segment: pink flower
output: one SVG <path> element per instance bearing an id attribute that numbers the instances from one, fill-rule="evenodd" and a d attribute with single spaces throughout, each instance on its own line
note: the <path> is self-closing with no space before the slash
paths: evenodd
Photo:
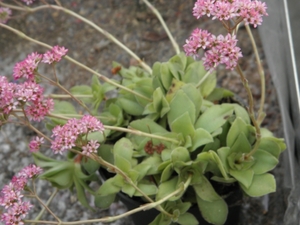
<path id="1" fill-rule="evenodd" d="M 38 152 L 41 146 L 44 142 L 44 138 L 42 137 L 40 138 L 37 136 L 31 140 L 29 144 L 30 152 Z"/>
<path id="2" fill-rule="evenodd" d="M 37 69 L 38 65 L 42 58 L 42 55 L 41 55 L 37 53 L 33 53 L 29 55 L 22 61 L 15 64 L 13 71 L 13 76 L 15 80 L 22 78 L 24 78 L 28 80 L 33 81 L 34 77 L 34 73 Z"/>
<path id="3" fill-rule="evenodd" d="M 0 220 L 4 222 L 4 223 L 8 225 L 17 224 L 24 224 L 23 219 L 25 218 L 32 206 L 29 201 L 23 201 L 23 195 L 21 192 L 24 188 L 28 180 L 41 173 L 42 172 L 41 168 L 34 165 L 29 165 L 21 170 L 21 171 L 14 176 L 11 182 L 3 187 L 0 193 L 0 205 L 5 208 L 2 215 Z"/>
<path id="4" fill-rule="evenodd" d="M 183 46 L 184 50 L 188 56 L 193 56 L 195 59 L 198 55 L 198 51 L 200 48 L 205 49 L 208 47 L 210 47 L 212 43 L 211 40 L 212 35 L 207 31 L 196 28 L 192 33 L 189 39 L 187 41 L 186 39 L 186 44 Z"/>
<path id="5" fill-rule="evenodd" d="M 211 13 L 214 8 L 214 4 L 215 0 L 197 0 L 197 1 L 194 6 L 193 11 L 193 15 L 198 19 L 203 16 L 206 15 L 209 17 L 210 17 Z"/>
<path id="6" fill-rule="evenodd" d="M 208 48 L 204 55 L 202 59 L 206 70 L 212 70 L 221 63 L 226 65 L 226 69 L 233 69 L 236 67 L 238 60 L 242 55 L 240 48 L 236 46 L 237 42 L 236 36 L 228 34 L 224 37 L 223 35 L 216 36 L 212 35 L 206 31 L 203 31 L 199 29 L 195 29 L 190 38 L 184 46 L 184 49 L 187 55 L 191 55 L 197 58 L 199 48 L 205 49 Z"/>
<path id="7" fill-rule="evenodd" d="M 54 106 L 54 102 L 53 99 L 49 99 L 38 99 L 37 101 L 33 101 L 29 104 L 31 105 L 26 106 L 25 111 L 26 116 L 28 116 L 30 120 L 36 121 L 40 121 L 43 120 L 48 113 L 53 110 Z"/>
<path id="8" fill-rule="evenodd" d="M 59 62 L 63 56 L 65 56 L 68 51 L 69 50 L 64 47 L 56 46 L 54 46 L 51 50 L 46 52 L 43 56 L 42 62 L 46 63 L 51 64 L 55 62 Z"/>
<path id="9" fill-rule="evenodd" d="M 66 150 L 70 149 L 76 146 L 76 142 L 79 137 L 83 135 L 87 135 L 89 132 L 93 132 L 97 131 L 102 132 L 104 131 L 104 127 L 102 123 L 97 119 L 94 117 L 89 115 L 85 115 L 80 119 L 75 119 L 75 118 L 68 120 L 66 124 L 62 126 L 56 126 L 52 131 L 52 137 L 54 137 L 54 139 L 51 143 L 51 148 L 54 152 L 56 155 L 57 153 L 61 154 Z M 92 146 L 96 146 L 94 142 Z"/>
<path id="10" fill-rule="evenodd" d="M 83 154 L 88 156 L 93 153 L 97 153 L 97 149 L 98 149 L 100 145 L 96 140 L 92 140 L 90 141 L 89 141 L 87 145 L 82 147 L 83 152 L 82 150 L 82 152 Z"/>
<path id="11" fill-rule="evenodd" d="M 11 14 L 11 10 L 8 8 L 0 7 L 0 23 L 1 23 L 5 24 L 8 20 L 9 19 Z"/>

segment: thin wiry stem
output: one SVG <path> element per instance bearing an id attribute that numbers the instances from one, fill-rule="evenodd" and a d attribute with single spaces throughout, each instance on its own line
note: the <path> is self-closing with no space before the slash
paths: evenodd
<path id="1" fill-rule="evenodd" d="M 264 110 L 265 96 L 265 77 L 264 70 L 262 66 L 258 51 L 255 41 L 250 28 L 249 25 L 245 25 L 247 31 L 251 41 L 255 55 L 258 67 L 258 71 L 260 76 L 261 84 L 261 96 L 260 107 L 258 113 L 257 120 L 258 124 L 261 124 L 265 116 Z"/>
<path id="2" fill-rule="evenodd" d="M 144 69 L 150 73 L 152 73 L 152 69 L 141 59 L 132 51 L 125 45 L 122 43 L 111 34 L 97 25 L 93 22 L 83 17 L 76 13 L 61 6 L 57 5 L 50 5 L 50 4 L 39 6 L 34 8 L 24 7 L 24 8 L 11 5 L 3 3 L 0 3 L 2 5 L 13 9 L 25 11 L 30 12 L 34 12 L 45 9 L 52 9 L 59 10 L 72 16 L 81 20 L 85 23 L 89 25 L 102 34 L 107 38 L 113 42 L 124 50 L 140 64 Z"/>
<path id="3" fill-rule="evenodd" d="M 131 93 L 144 99 L 150 102 L 153 101 L 147 97 L 140 94 L 124 86 L 117 83 L 103 75 L 92 69 L 79 62 L 72 58 L 68 56 L 64 56 L 64 58 L 80 67 L 93 74 L 94 74 L 104 81 L 112 85 Z M 52 49 L 52 46 L 32 38 L 28 36 L 22 32 L 18 30 L 6 25 L 2 23 L 0 23 L 0 27 L 2 27 L 13 32 L 22 38 L 23 38 L 36 44 L 40 45 L 49 49 Z"/>
<path id="4" fill-rule="evenodd" d="M 158 10 L 147 0 L 143 0 L 143 1 L 153 12 L 155 14 L 162 25 L 170 40 L 172 44 L 174 49 L 175 49 L 176 54 L 179 54 L 180 52 L 179 46 L 178 45 L 170 31 L 164 20 Z"/>

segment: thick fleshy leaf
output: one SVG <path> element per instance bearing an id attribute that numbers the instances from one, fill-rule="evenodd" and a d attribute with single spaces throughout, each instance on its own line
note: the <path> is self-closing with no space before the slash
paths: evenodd
<path id="1" fill-rule="evenodd" d="M 206 130 L 211 133 L 215 131 L 221 127 L 227 121 L 228 117 L 232 115 L 233 111 L 233 106 L 229 104 L 224 104 L 222 105 L 214 105 L 209 108 L 200 116 L 195 125 L 195 128 L 202 128 Z"/>
<path id="2" fill-rule="evenodd" d="M 120 187 L 115 185 L 116 178 L 115 177 L 111 177 L 113 178 L 110 178 L 104 182 L 102 184 L 98 190 L 97 189 L 96 196 L 106 196 L 113 195 L 119 192 L 121 189 Z"/>
<path id="3" fill-rule="evenodd" d="M 199 91 L 194 84 L 186 84 L 181 87 L 181 88 L 184 92 L 194 104 L 195 106 L 196 112 L 196 116 L 198 116 L 199 115 L 202 104 L 203 99 Z"/>
<path id="4" fill-rule="evenodd" d="M 180 133 L 184 135 L 185 136 L 191 135 L 192 137 L 194 134 L 194 127 L 190 117 L 188 113 L 189 112 L 185 112 L 185 113 L 181 115 L 174 120 L 172 122 L 170 125 L 171 131 L 175 133 Z"/>
<path id="5" fill-rule="evenodd" d="M 210 223 L 216 225 L 223 225 L 226 221 L 228 213 L 228 207 L 225 201 L 221 198 L 213 202 L 205 201 L 198 196 L 196 196 L 198 206 L 201 213 L 204 219 Z"/>
<path id="6" fill-rule="evenodd" d="M 237 181 L 247 188 L 251 185 L 253 180 L 254 172 L 252 169 L 244 170 L 238 171 L 240 170 L 231 170 L 230 168 L 230 175 L 234 177 Z"/>
<path id="7" fill-rule="evenodd" d="M 195 216 L 193 214 L 189 213 L 183 213 L 185 214 L 181 214 L 178 219 L 177 222 L 178 224 L 185 225 L 198 225 L 199 223 Z"/>
<path id="8" fill-rule="evenodd" d="M 158 216 L 154 217 L 156 218 L 148 225 L 170 225 L 172 222 L 171 218 L 164 215 L 165 214 L 159 213 Z"/>
<path id="9" fill-rule="evenodd" d="M 189 152 L 186 148 L 182 147 L 178 147 L 173 149 L 171 155 L 171 159 L 172 163 L 178 162 L 179 161 L 186 162 L 190 160 L 190 156 Z"/>
<path id="10" fill-rule="evenodd" d="M 203 176 L 202 177 L 202 182 L 198 184 L 194 184 L 193 187 L 194 190 L 198 197 L 199 197 L 203 200 L 209 202 L 213 202 L 218 200 L 222 198 L 216 193 L 216 192 L 210 182 Z"/>
<path id="11" fill-rule="evenodd" d="M 278 159 L 280 154 L 286 147 L 286 146 L 283 139 L 281 139 L 273 137 L 263 137 L 261 140 L 259 145 L 259 149 L 263 150 L 270 153 L 271 154 Z"/>
<path id="12" fill-rule="evenodd" d="M 158 192 L 156 196 L 156 200 L 159 200 L 165 197 L 175 191 L 177 187 L 178 181 L 178 177 L 176 177 L 172 178 L 172 179 L 161 183 L 159 186 Z"/>
<path id="13" fill-rule="evenodd" d="M 194 124 L 195 120 L 196 112 L 195 106 L 191 100 L 189 98 L 182 90 L 178 90 L 173 99 L 171 100 L 170 105 L 170 110 L 167 115 L 169 124 L 172 124 L 172 122 L 187 112 L 190 118 L 192 124 Z"/>
<path id="14" fill-rule="evenodd" d="M 104 196 L 97 195 L 95 196 L 94 203 L 96 207 L 103 209 L 108 209 L 113 202 L 114 202 L 116 195 L 117 194 L 113 194 Z"/>
<path id="15" fill-rule="evenodd" d="M 126 138 L 123 138 L 116 142 L 113 148 L 113 153 L 115 157 L 118 156 L 123 158 L 130 162 L 132 158 L 133 152 L 133 146 L 130 140 Z"/>
<path id="16" fill-rule="evenodd" d="M 248 140 L 250 145 L 255 141 L 256 132 L 254 127 L 250 125 L 245 123 L 243 119 L 239 117 L 237 117 L 234 121 L 228 133 L 226 141 L 227 145 L 227 146 L 232 147 L 239 136 L 242 133 L 246 136 Z"/>
<path id="17" fill-rule="evenodd" d="M 165 90 L 168 90 L 170 88 L 173 78 L 173 77 L 169 69 L 169 63 L 165 62 L 163 63 L 161 63 L 160 70 L 160 72 L 159 77 L 162 84 Z"/>
<path id="18" fill-rule="evenodd" d="M 258 149 L 253 156 L 256 160 L 255 163 L 252 168 L 255 174 L 262 174 L 267 172 L 275 168 L 278 163 L 278 159 L 270 153 L 263 150 Z"/>
<path id="19" fill-rule="evenodd" d="M 173 169 L 173 165 L 171 164 L 169 164 L 163 171 L 161 175 L 160 183 L 161 181 L 161 183 L 167 181 L 171 176 L 174 171 Z"/>
<path id="20" fill-rule="evenodd" d="M 234 106 L 234 110 L 236 117 L 240 117 L 246 124 L 250 124 L 250 118 L 248 113 L 246 109 L 240 105 L 238 104 L 233 104 Z"/>
<path id="21" fill-rule="evenodd" d="M 258 175 L 254 175 L 252 183 L 249 188 L 247 188 L 241 184 L 241 187 L 246 194 L 252 197 L 259 197 L 276 191 L 276 182 L 274 176 L 268 173 L 264 174 Z"/>
<path id="22" fill-rule="evenodd" d="M 135 116 L 139 116 L 143 114 L 144 108 L 144 107 L 139 104 L 135 99 L 133 100 L 128 98 L 122 97 L 124 98 L 119 97 L 121 98 L 118 98 L 118 101 L 125 112 L 127 113 Z"/>
<path id="23" fill-rule="evenodd" d="M 185 85 L 185 83 L 179 80 L 174 79 L 173 78 L 172 83 L 167 93 L 166 94 L 166 100 L 169 102 L 171 102 L 173 98 L 179 89 L 184 85 Z"/>
<path id="24" fill-rule="evenodd" d="M 192 147 L 189 149 L 192 151 L 196 150 L 199 147 L 212 142 L 214 141 L 212 135 L 207 131 L 201 128 L 197 128 L 199 129 L 195 130 L 194 135 L 192 135 Z"/>
<path id="25" fill-rule="evenodd" d="M 234 143 L 231 148 L 231 151 L 234 152 L 247 153 L 251 151 L 251 146 L 247 138 L 244 133 L 240 133 L 236 139 Z"/>
<path id="26" fill-rule="evenodd" d="M 139 182 L 138 185 L 137 185 L 140 190 L 145 194 L 149 196 L 152 196 L 156 194 L 158 189 L 156 185 L 155 184 L 150 182 L 151 181 Z M 134 195 L 135 196 L 143 196 L 140 192 L 136 191 Z"/>

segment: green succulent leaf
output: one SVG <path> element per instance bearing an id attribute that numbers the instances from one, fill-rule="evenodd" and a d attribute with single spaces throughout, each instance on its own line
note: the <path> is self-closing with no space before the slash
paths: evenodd
<path id="1" fill-rule="evenodd" d="M 230 98 L 234 96 L 234 93 L 224 88 L 216 88 L 218 87 L 214 88 L 212 92 L 206 97 L 206 99 L 212 102 L 217 102 L 221 100 L 226 98 Z"/>
<path id="2" fill-rule="evenodd" d="M 252 168 L 255 174 L 262 174 L 267 172 L 275 168 L 278 163 L 278 159 L 270 153 L 263 150 L 258 149 L 253 156 L 256 160 L 255 163 Z"/>
<path id="3" fill-rule="evenodd" d="M 184 53 L 180 53 L 180 54 L 173 56 L 168 62 L 169 69 L 173 76 L 174 77 L 180 81 L 183 75 L 187 59 L 186 60 L 186 56 L 184 56 Z"/>
<path id="4" fill-rule="evenodd" d="M 186 213 L 179 215 L 177 222 L 178 224 L 185 225 L 198 225 L 199 223 L 195 216 L 193 214 L 189 213 Z"/>
<path id="5" fill-rule="evenodd" d="M 195 128 L 202 128 L 206 130 L 211 133 L 212 133 L 224 125 L 227 120 L 233 113 L 233 105 L 227 104 L 223 104 L 221 105 L 214 105 L 209 108 L 200 116 L 195 125 Z"/>
<path id="6" fill-rule="evenodd" d="M 170 164 L 166 166 L 161 175 L 160 183 L 161 181 L 161 183 L 167 181 L 171 176 L 174 171 L 173 169 L 173 165 L 171 164 Z"/>
<path id="7" fill-rule="evenodd" d="M 85 190 L 84 185 L 83 187 L 78 177 L 74 176 L 74 182 L 76 189 L 77 197 L 80 203 L 84 206 L 91 209 L 93 208 L 89 205 L 86 194 L 85 195 Z"/>
<path id="8" fill-rule="evenodd" d="M 116 142 L 113 148 L 113 153 L 115 157 L 119 157 L 123 158 L 128 161 L 130 162 L 132 158 L 133 152 L 133 146 L 130 140 L 126 138 L 123 138 Z"/>
<path id="9" fill-rule="evenodd" d="M 259 149 L 263 150 L 270 153 L 271 154 L 278 159 L 280 155 L 281 152 L 286 149 L 286 146 L 283 139 L 281 139 L 273 137 L 262 137 L 259 145 Z"/>
<path id="10" fill-rule="evenodd" d="M 171 218 L 161 213 L 159 213 L 155 218 L 149 225 L 170 225 L 172 222 Z"/>
<path id="11" fill-rule="evenodd" d="M 93 160 L 89 158 L 82 160 L 81 164 L 83 167 L 88 173 L 89 174 L 93 174 L 100 168 L 100 164 L 94 160 Z"/>
<path id="12" fill-rule="evenodd" d="M 211 184 L 203 174 L 201 180 L 202 182 L 198 184 L 194 184 L 193 187 L 194 190 L 198 197 L 199 197 L 203 200 L 209 202 L 213 202 L 218 200 L 222 198 L 216 193 L 216 192 Z"/>
<path id="13" fill-rule="evenodd" d="M 192 135 L 193 137 L 195 130 L 194 132 L 194 127 L 189 114 L 187 113 L 189 112 L 185 112 L 185 113 L 181 115 L 174 120 L 173 121 L 170 125 L 171 131 L 176 133 L 180 133 L 184 135 L 185 136 Z"/>
<path id="14" fill-rule="evenodd" d="M 103 183 L 97 191 L 96 194 L 96 196 L 107 196 L 114 195 L 120 191 L 121 189 L 121 187 L 120 186 L 116 186 L 115 183 L 118 178 L 117 179 L 115 175 L 114 177 L 108 179 L 104 182 Z"/>
<path id="15" fill-rule="evenodd" d="M 273 175 L 266 173 L 267 174 L 254 175 L 252 183 L 249 188 L 248 188 L 241 184 L 240 185 L 244 192 L 248 195 L 252 197 L 259 197 L 276 191 L 276 182 Z"/>
<path id="16" fill-rule="evenodd" d="M 184 162 L 186 162 L 190 160 L 190 156 L 189 152 L 186 148 L 182 147 L 178 147 L 173 149 L 171 155 L 171 159 L 172 163 L 179 162 L 179 161 Z"/>
<path id="17" fill-rule="evenodd" d="M 136 100 L 134 96 L 129 97 L 127 96 L 128 97 L 123 96 L 125 97 L 120 97 L 119 96 L 118 101 L 125 112 L 131 115 L 138 116 L 142 115 L 144 110 L 144 107 L 139 104 Z"/>
<path id="18" fill-rule="evenodd" d="M 188 66 L 182 80 L 187 83 L 191 83 L 196 84 L 204 77 L 207 72 L 204 67 L 202 61 L 195 61 Z M 209 75 L 203 83 L 201 84 L 199 89 L 200 89 L 201 94 L 204 98 L 208 96 L 214 89 L 216 85 L 216 74 L 214 71 L 213 73 Z"/>
<path id="19" fill-rule="evenodd" d="M 231 147 L 233 146 L 240 135 L 242 133 L 244 134 L 248 141 L 250 145 L 253 144 L 256 139 L 256 132 L 254 127 L 250 125 L 245 123 L 243 119 L 239 117 L 237 117 L 234 121 L 228 133 L 226 141 L 227 145 L 227 146 Z"/>
<path id="20" fill-rule="evenodd" d="M 226 221 L 228 213 L 228 207 L 226 202 L 221 198 L 215 201 L 209 202 L 211 201 L 206 201 L 202 199 L 197 195 L 196 194 L 197 203 L 200 211 L 204 219 L 208 222 L 215 225 L 223 225 Z"/>
<path id="21" fill-rule="evenodd" d="M 157 193 L 157 189 L 158 190 L 156 185 L 155 184 L 150 182 L 151 181 L 142 181 L 144 182 L 139 182 L 137 186 L 138 186 L 139 189 L 145 194 L 149 196 L 153 196 Z M 135 196 L 143 196 L 140 192 L 136 191 L 134 195 Z"/>
<path id="22" fill-rule="evenodd" d="M 237 118 L 239 117 L 240 118 L 247 124 L 250 124 L 250 118 L 248 113 L 246 109 L 240 105 L 238 104 L 233 104 L 234 106 L 234 111 Z"/>
<path id="23" fill-rule="evenodd" d="M 195 121 L 196 111 L 195 105 L 193 103 L 189 98 L 184 92 L 183 90 L 178 90 L 173 98 L 170 103 L 170 110 L 167 115 L 168 119 L 168 123 L 170 124 L 185 113 L 188 112 L 192 125 Z"/>
<path id="24" fill-rule="evenodd" d="M 186 84 L 181 87 L 181 88 L 184 92 L 194 104 L 196 111 L 196 116 L 198 116 L 200 112 L 202 104 L 203 99 L 199 91 L 194 84 Z"/>
<path id="25" fill-rule="evenodd" d="M 103 196 L 99 195 L 96 195 L 94 201 L 95 206 L 102 209 L 108 209 L 110 206 L 114 201 L 116 197 L 116 194 L 110 194 L 112 195 L 107 195 Z"/>
<path id="26" fill-rule="evenodd" d="M 92 97 L 93 98 L 92 92 L 92 88 L 90 86 L 86 85 L 77 85 L 79 86 L 75 86 L 71 88 L 70 87 L 70 92 L 74 95 L 80 95 L 85 97 L 76 97 L 79 99 L 83 102 L 87 104 L 88 103 L 93 103 Z"/>
<path id="27" fill-rule="evenodd" d="M 237 181 L 247 188 L 249 188 L 252 183 L 254 175 L 254 171 L 251 169 L 247 169 L 249 170 L 230 170 L 230 175 L 234 177 Z"/>
<path id="28" fill-rule="evenodd" d="M 190 151 L 194 151 L 195 150 L 199 147 L 205 145 L 209 143 L 212 143 L 214 140 L 211 134 L 207 131 L 201 128 L 198 128 L 194 133 L 192 136 L 192 148 L 191 146 Z"/>
<path id="29" fill-rule="evenodd" d="M 175 177 L 170 180 L 163 182 L 159 185 L 158 191 L 156 195 L 156 200 L 159 200 L 174 192 L 177 188 L 178 181 L 178 177 Z M 172 201 L 172 198 L 169 200 Z"/>

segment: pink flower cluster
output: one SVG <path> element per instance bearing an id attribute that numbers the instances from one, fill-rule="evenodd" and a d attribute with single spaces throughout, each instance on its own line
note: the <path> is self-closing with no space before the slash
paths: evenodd
<path id="1" fill-rule="evenodd" d="M 9 184 L 4 186 L 1 191 L 0 196 L 0 205 L 6 208 L 1 217 L 1 221 L 3 221 L 6 225 L 19 224 L 19 225 L 24 224 L 22 220 L 25 218 L 32 206 L 29 201 L 23 201 L 23 196 L 22 191 L 26 185 L 27 181 L 42 172 L 41 168 L 34 165 L 29 165 L 21 170 L 19 173 L 14 176 Z"/>
<path id="2" fill-rule="evenodd" d="M 38 152 L 41 146 L 44 142 L 44 138 L 42 137 L 40 138 L 36 136 L 37 137 L 35 137 L 30 141 L 29 146 L 30 152 Z"/>
<path id="3" fill-rule="evenodd" d="M 5 24 L 10 17 L 11 13 L 11 10 L 8 8 L 0 7 L 0 23 L 4 23 Z"/>
<path id="4" fill-rule="evenodd" d="M 212 16 L 213 19 L 224 20 L 228 20 L 234 18 L 242 18 L 246 24 L 251 24 L 255 27 L 262 24 L 262 18 L 264 15 L 268 15 L 266 11 L 267 8 L 265 3 L 257 0 L 251 1 L 253 0 L 197 0 L 194 6 L 193 11 L 193 15 L 199 19 L 201 17 L 205 15 L 209 17 Z"/>
<path id="5" fill-rule="evenodd" d="M 41 60 L 42 60 L 43 57 L 44 56 L 35 52 L 27 56 L 23 61 L 16 63 L 13 70 L 13 76 L 15 80 L 22 78 L 24 78 L 27 80 L 34 80 L 34 72 L 37 71 L 38 65 Z"/>
<path id="6" fill-rule="evenodd" d="M 41 121 L 52 109 L 53 111 L 54 104 L 53 100 L 48 98 L 44 98 L 43 93 L 43 88 L 38 84 L 32 81 L 25 82 L 20 84 L 9 82 L 6 77 L 0 75 L 0 113 L 9 114 L 13 110 L 15 110 L 18 106 L 24 109 L 26 116 L 30 119 L 36 121 Z"/>
<path id="7" fill-rule="evenodd" d="M 21 78 L 25 78 L 27 80 L 33 80 L 34 78 L 34 73 L 37 72 L 37 69 L 40 62 L 51 64 L 55 62 L 59 62 L 62 58 L 64 56 L 65 56 L 68 51 L 65 47 L 55 46 L 52 49 L 43 54 L 33 53 L 29 55 L 22 61 L 16 64 L 13 70 L 13 76 L 16 80 Z"/>
<path id="8" fill-rule="evenodd" d="M 82 150 L 82 152 L 83 154 L 88 156 L 93 153 L 97 153 L 97 149 L 101 146 L 100 145 L 96 140 L 92 140 L 88 142 L 87 145 L 83 146 L 82 147 L 83 152 Z"/>
<path id="9" fill-rule="evenodd" d="M 228 34 L 225 36 L 221 35 L 217 36 L 213 35 L 207 31 L 196 28 L 192 33 L 192 34 L 184 46 L 184 50 L 188 56 L 198 57 L 198 52 L 200 48 L 206 50 L 202 59 L 206 70 L 211 70 L 215 67 L 220 64 L 225 64 L 227 69 L 233 69 L 236 67 L 237 63 L 239 57 L 243 57 L 240 48 L 236 46 L 237 42 L 236 36 Z"/>
<path id="10" fill-rule="evenodd" d="M 59 62 L 63 56 L 65 56 L 68 51 L 69 50 L 64 47 L 56 46 L 54 46 L 51 50 L 44 53 L 43 57 L 42 62 L 46 63 L 51 64 L 55 62 Z"/>
<path id="11" fill-rule="evenodd" d="M 55 154 L 59 153 L 62 154 L 66 150 L 71 149 L 76 146 L 78 138 L 91 132 L 99 131 L 102 132 L 104 131 L 104 126 L 99 120 L 94 117 L 90 115 L 86 115 L 79 119 L 75 118 L 68 120 L 66 124 L 62 126 L 57 126 L 52 130 L 54 139 L 51 144 L 51 148 Z M 90 141 L 83 149 L 84 153 L 89 154 L 99 147 L 95 141 Z"/>

